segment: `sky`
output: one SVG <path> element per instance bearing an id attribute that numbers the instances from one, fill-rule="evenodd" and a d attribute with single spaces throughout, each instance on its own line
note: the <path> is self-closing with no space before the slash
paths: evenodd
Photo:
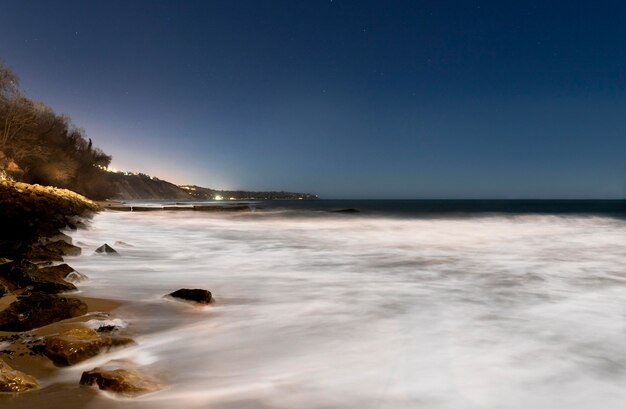
<path id="1" fill-rule="evenodd" d="M 104 151 L 112 155 L 114 168 L 147 173 L 177 183 L 227 189 L 307 191 L 331 198 L 626 198 L 626 1 L 364 1 L 243 1 L 60 1 L 0 0 L 0 58 L 19 75 L 24 93 L 71 117 Z"/>

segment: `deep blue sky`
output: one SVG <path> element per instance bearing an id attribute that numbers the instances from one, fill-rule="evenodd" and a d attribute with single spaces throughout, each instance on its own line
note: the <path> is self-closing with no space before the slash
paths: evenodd
<path id="1" fill-rule="evenodd" d="M 100 147 L 114 156 L 114 167 L 149 173 L 172 181 L 221 188 L 310 191 L 332 198 L 626 198 L 626 2 L 620 1 L 238 1 L 0 1 L 0 57 L 20 75 L 26 94 L 70 115 Z"/>

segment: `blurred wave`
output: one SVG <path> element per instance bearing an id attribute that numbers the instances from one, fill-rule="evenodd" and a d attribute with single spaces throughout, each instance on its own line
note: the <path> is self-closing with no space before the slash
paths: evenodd
<path id="1" fill-rule="evenodd" d="M 80 230 L 72 236 L 84 246 L 83 254 L 69 263 L 91 279 L 81 287 L 84 295 L 107 297 L 126 301 L 118 315 L 129 323 L 128 330 L 137 334 L 138 347 L 118 353 L 165 377 L 171 388 L 137 400 L 132 407 L 149 408 L 320 408 L 556 408 L 622 408 L 626 399 L 626 325 L 626 220 L 599 215 L 493 214 L 471 217 L 403 218 L 377 214 L 341 214 L 280 209 L 244 214 L 218 214 L 195 212 L 103 213 L 95 217 L 89 230 Z M 161 298 L 164 294 L 183 287 L 208 288 L 215 294 L 216 306 L 200 309 Z M 106 242 L 116 247 L 123 257 L 110 258 L 91 255 L 93 249 Z M 104 402 L 93 402 L 91 407 L 106 407 Z"/>

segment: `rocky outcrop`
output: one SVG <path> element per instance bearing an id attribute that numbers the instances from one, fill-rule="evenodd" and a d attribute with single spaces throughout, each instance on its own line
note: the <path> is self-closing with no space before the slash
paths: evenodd
<path id="1" fill-rule="evenodd" d="M 10 367 L 7 363 L 0 359 L 0 392 L 7 392 L 16 393 L 28 391 L 39 387 L 37 380 L 33 377 L 23 373 Z"/>
<path id="2" fill-rule="evenodd" d="M 88 310 L 87 304 L 78 299 L 37 293 L 26 296 L 22 296 L 12 303 L 5 309 L 0 312 L 0 331 L 25 331 L 44 326 L 52 323 L 86 314 Z"/>
<path id="3" fill-rule="evenodd" d="M 167 295 L 167 296 L 184 300 L 202 304 L 208 304 L 212 302 L 212 295 L 210 291 L 202 289 L 180 289 Z"/>
<path id="4" fill-rule="evenodd" d="M 62 259 L 62 255 L 77 254 L 77 248 L 58 244 L 60 240 L 67 244 L 65 237 L 61 237 L 57 240 L 46 240 L 46 238 L 60 235 L 59 229 L 76 225 L 76 216 L 89 216 L 100 209 L 98 205 L 86 198 L 69 190 L 22 183 L 5 180 L 0 180 L 0 227 L 0 257 L 6 257 L 13 260 L 23 258 L 46 261 Z"/>
<path id="5" fill-rule="evenodd" d="M 102 390 L 116 393 L 125 396 L 132 397 L 158 391 L 162 388 L 162 384 L 152 377 L 134 370 L 121 368 L 117 369 L 95 368 L 93 370 L 84 372 L 81 377 L 80 384 L 90 386 L 96 386 Z"/>
<path id="6" fill-rule="evenodd" d="M 70 366 L 88 359 L 117 347 L 134 344 L 134 342 L 131 338 L 108 336 L 102 335 L 90 328 L 75 328 L 48 338 L 46 342 L 44 354 L 58 366 Z"/>

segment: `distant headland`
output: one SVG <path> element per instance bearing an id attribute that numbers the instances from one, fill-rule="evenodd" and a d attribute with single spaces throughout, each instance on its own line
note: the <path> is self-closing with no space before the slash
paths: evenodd
<path id="1" fill-rule="evenodd" d="M 113 172 L 109 171 L 107 177 L 116 193 L 112 198 L 119 200 L 140 200 L 144 199 L 157 200 L 188 200 L 192 201 L 221 200 L 314 200 L 320 197 L 311 193 L 276 191 L 268 191 L 220 190 L 192 185 L 176 185 L 167 181 L 141 173 L 121 172 Z"/>

